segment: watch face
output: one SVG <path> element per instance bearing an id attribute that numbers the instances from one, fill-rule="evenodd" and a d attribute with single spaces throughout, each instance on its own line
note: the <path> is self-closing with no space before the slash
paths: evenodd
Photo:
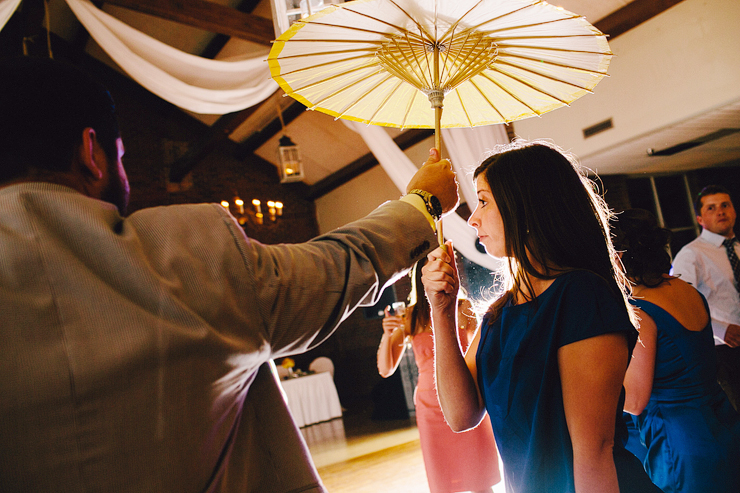
<path id="1" fill-rule="evenodd" d="M 432 195 L 430 199 L 430 201 L 433 211 L 433 215 L 438 218 L 441 217 L 442 213 L 442 208 L 441 204 L 439 200 L 436 196 Z"/>

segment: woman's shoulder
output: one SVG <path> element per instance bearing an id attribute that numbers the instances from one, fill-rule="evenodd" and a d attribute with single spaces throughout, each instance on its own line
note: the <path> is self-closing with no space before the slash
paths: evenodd
<path id="1" fill-rule="evenodd" d="M 639 290 L 635 293 L 636 305 L 645 308 L 643 301 L 656 306 L 669 314 L 687 329 L 694 331 L 702 330 L 708 321 L 708 315 L 704 298 L 692 285 L 672 276 L 658 286 Z"/>

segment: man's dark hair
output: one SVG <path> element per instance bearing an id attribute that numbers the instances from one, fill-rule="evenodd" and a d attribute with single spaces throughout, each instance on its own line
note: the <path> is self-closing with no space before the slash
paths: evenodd
<path id="1" fill-rule="evenodd" d="M 725 194 L 730 195 L 730 192 L 724 187 L 720 185 L 709 185 L 705 187 L 698 193 L 694 204 L 695 212 L 697 216 L 701 215 L 702 201 L 703 198 L 710 195 L 721 194 Z"/>
<path id="2" fill-rule="evenodd" d="M 89 126 L 95 130 L 97 139 L 110 162 L 117 162 L 116 140 L 120 135 L 113 99 L 107 89 L 84 72 L 69 64 L 40 58 L 22 57 L 0 61 L 0 183 L 26 176 L 33 169 L 68 172 L 75 151 L 82 142 L 82 131 Z"/>

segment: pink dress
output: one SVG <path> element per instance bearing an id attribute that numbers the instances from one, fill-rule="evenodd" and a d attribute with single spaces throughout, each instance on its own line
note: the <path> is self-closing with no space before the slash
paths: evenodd
<path id="1" fill-rule="evenodd" d="M 412 337 L 412 345 L 417 366 L 419 370 L 418 382 L 414 397 L 417 425 L 419 430 L 421 447 L 428 481 L 431 493 L 445 493 L 484 490 L 499 482 L 500 476 L 497 451 L 490 422 L 487 416 L 477 428 L 461 433 L 454 433 L 445 422 L 437 397 L 434 382 L 433 353 L 433 334 L 427 331 Z"/>

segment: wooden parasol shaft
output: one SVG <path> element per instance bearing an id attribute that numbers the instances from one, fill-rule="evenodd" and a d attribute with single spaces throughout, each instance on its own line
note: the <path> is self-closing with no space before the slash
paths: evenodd
<path id="1" fill-rule="evenodd" d="M 441 125 L 442 107 L 435 107 L 435 124 L 434 145 L 438 152 L 441 158 Z M 436 222 L 436 226 L 438 241 L 440 246 L 444 248 L 444 242 L 443 227 L 441 218 Z"/>

